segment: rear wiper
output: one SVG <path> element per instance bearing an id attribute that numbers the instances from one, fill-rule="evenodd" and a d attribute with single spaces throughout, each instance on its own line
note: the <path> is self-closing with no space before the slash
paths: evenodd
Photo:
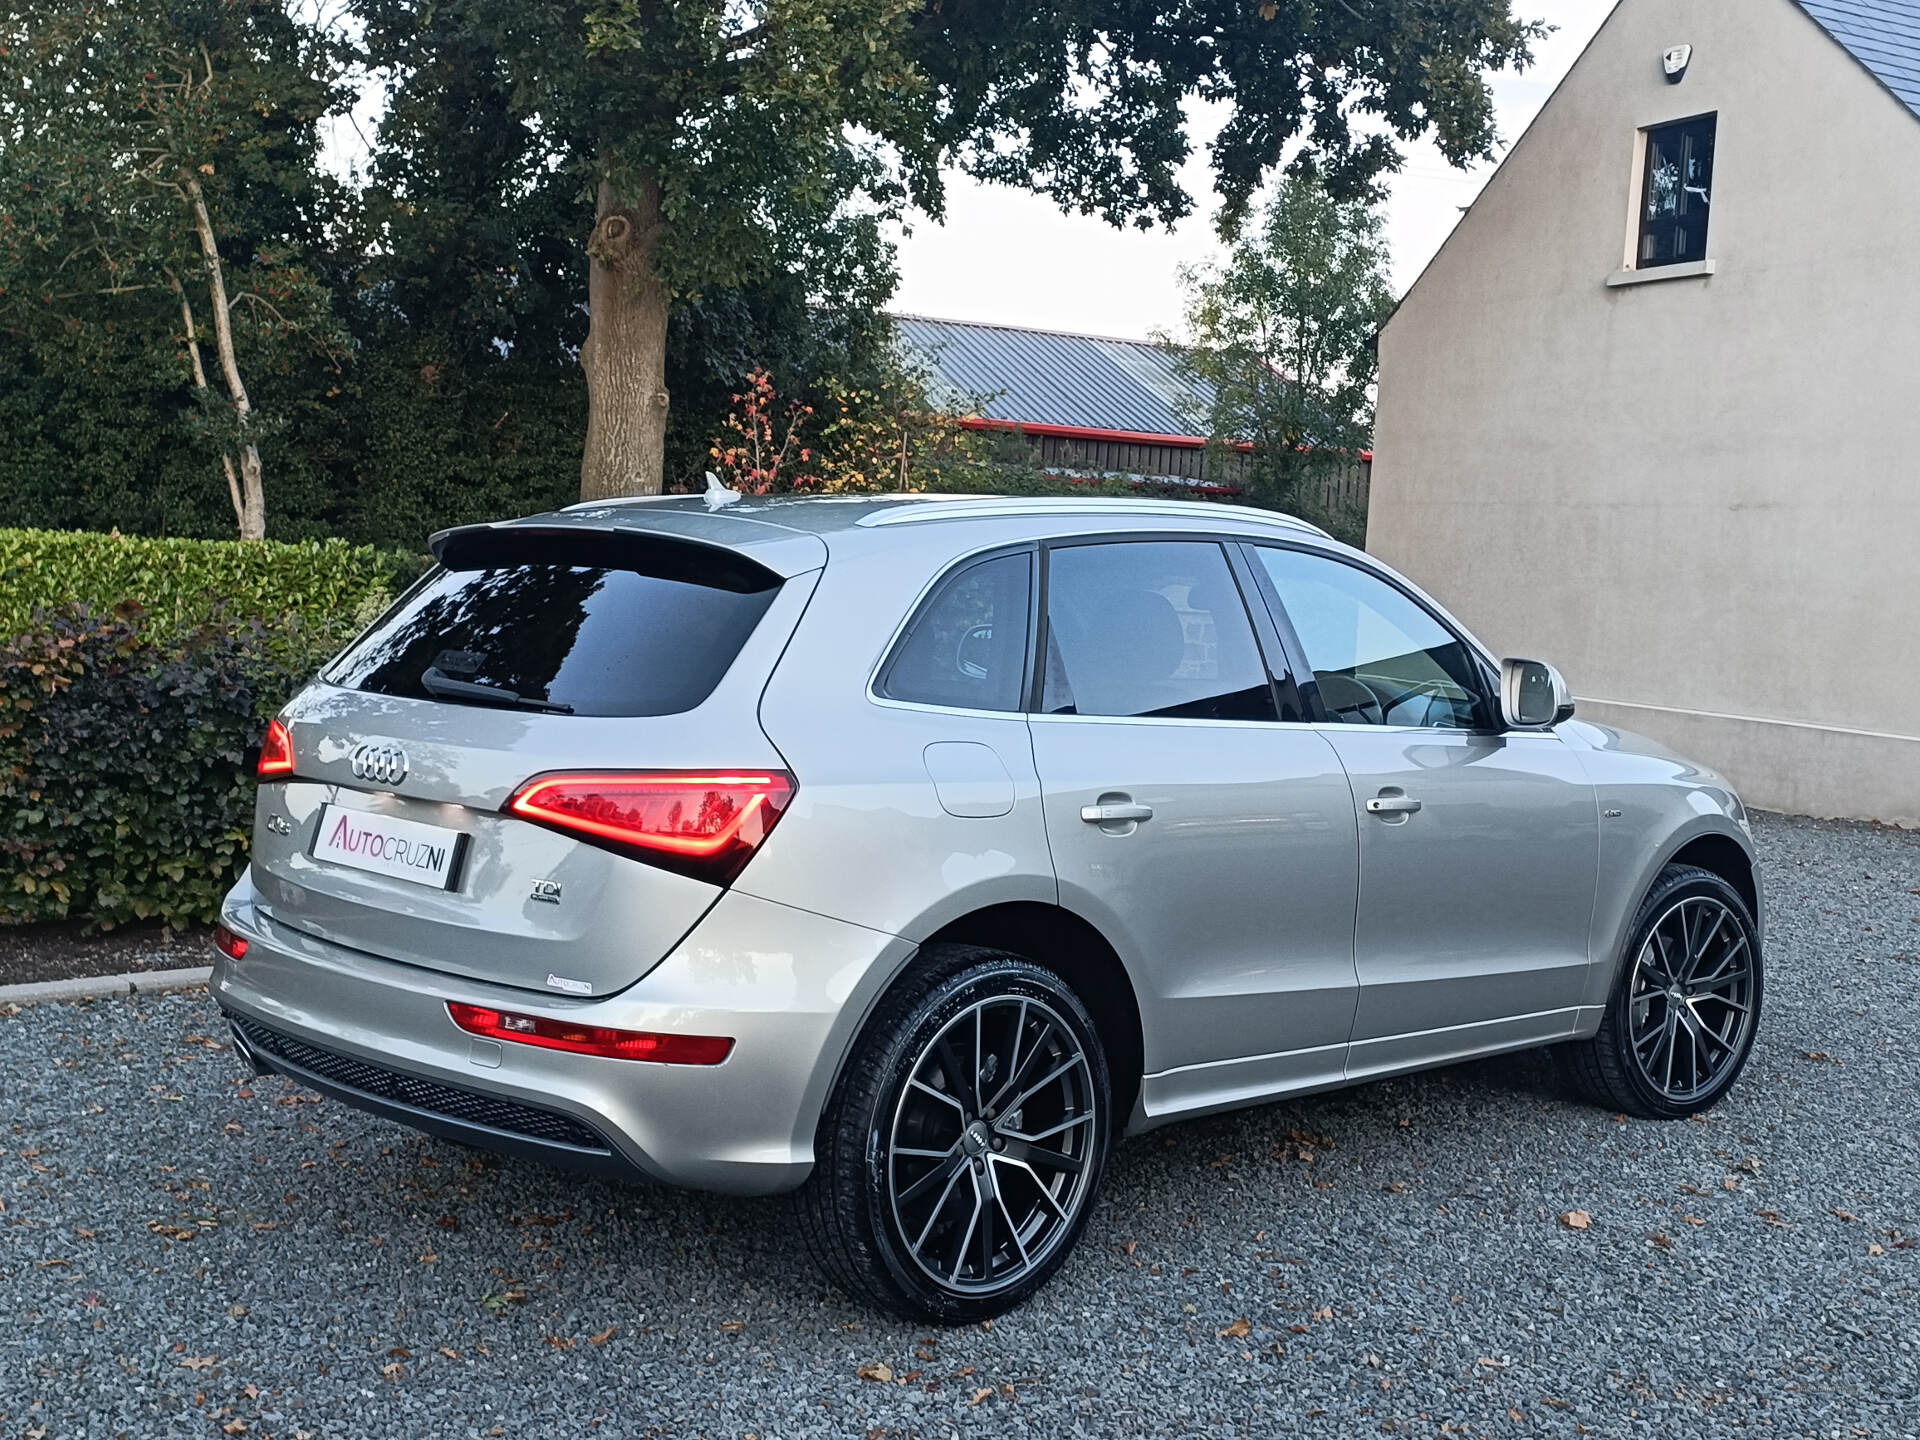
<path id="1" fill-rule="evenodd" d="M 562 714 L 573 714 L 573 706 L 521 694 L 510 689 L 482 682 L 458 679 L 447 675 L 435 666 L 429 666 L 420 677 L 422 686 L 436 697 L 471 701 L 484 704 Z"/>

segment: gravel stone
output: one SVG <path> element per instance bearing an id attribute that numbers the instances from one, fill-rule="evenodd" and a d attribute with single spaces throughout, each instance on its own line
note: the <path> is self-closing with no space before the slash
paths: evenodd
<path id="1" fill-rule="evenodd" d="M 827 1290 L 804 1260 L 786 1206 L 587 1181 L 437 1142 L 283 1084 L 245 1079 L 204 993 L 29 1006 L 0 1018 L 0 1436 L 662 1436 L 1671 1435 L 1895 1436 L 1920 1430 L 1920 1123 L 1920 834 L 1762 815 L 1757 824 L 1770 903 L 1768 1002 L 1753 1062 L 1730 1099 L 1707 1118 L 1667 1125 L 1621 1120 L 1565 1099 L 1548 1057 L 1524 1054 L 1181 1125 L 1123 1144 L 1079 1253 L 1031 1305 L 988 1326 L 933 1333 L 855 1307 Z"/>

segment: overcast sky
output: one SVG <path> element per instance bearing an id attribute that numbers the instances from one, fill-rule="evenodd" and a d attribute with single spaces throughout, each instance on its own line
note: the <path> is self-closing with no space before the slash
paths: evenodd
<path id="1" fill-rule="evenodd" d="M 948 217 L 942 226 L 920 220 L 899 247 L 902 283 L 892 308 L 912 313 L 1142 338 L 1161 330 L 1178 332 L 1181 311 L 1176 272 L 1180 264 L 1204 261 L 1219 253 L 1211 222 L 1211 186 L 1199 146 L 1185 178 L 1188 190 L 1203 200 L 1202 210 L 1171 231 L 1118 231 L 1095 218 L 1065 215 L 1042 197 L 950 176 Z M 1396 293 L 1410 286 L 1494 169 L 1490 162 L 1462 172 L 1447 164 L 1431 144 L 1411 148 L 1405 168 L 1394 178 L 1386 216 Z M 1519 136 L 1610 11 L 1615 0 L 1516 0 L 1515 12 L 1559 27 L 1536 51 L 1536 63 L 1523 74 L 1502 73 L 1493 80 L 1499 131 L 1506 145 Z"/>

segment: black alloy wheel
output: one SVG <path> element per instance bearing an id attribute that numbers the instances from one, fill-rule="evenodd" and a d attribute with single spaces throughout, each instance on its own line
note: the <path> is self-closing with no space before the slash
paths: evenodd
<path id="1" fill-rule="evenodd" d="M 974 947 L 929 947 L 912 975 L 883 1000 L 857 1045 L 819 1129 L 815 1173 L 800 1196 L 799 1214 L 817 1260 L 849 1292 L 915 1320 L 958 1324 L 999 1314 L 1023 1301 L 1062 1264 L 1087 1221 L 1111 1136 L 1109 1079 L 1099 1035 L 1085 1008 L 1060 976 L 1018 956 Z"/>
<path id="2" fill-rule="evenodd" d="M 1598 1033 L 1563 1049 L 1575 1086 L 1597 1103 L 1643 1118 L 1678 1119 L 1708 1109 L 1732 1087 L 1751 1053 L 1761 1011 L 1764 976 L 1759 930 L 1743 898 L 1720 876 L 1695 867 L 1670 866 L 1663 870 L 1640 907 Z"/>

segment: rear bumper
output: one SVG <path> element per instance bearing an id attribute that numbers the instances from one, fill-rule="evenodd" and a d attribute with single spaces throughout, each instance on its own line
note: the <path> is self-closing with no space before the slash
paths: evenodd
<path id="1" fill-rule="evenodd" d="M 223 922 L 250 943 L 244 959 L 218 958 L 212 991 L 254 1062 L 350 1104 L 447 1138 L 603 1175 L 743 1194 L 773 1193 L 799 1185 L 811 1170 L 813 1134 L 839 1064 L 872 998 L 913 947 L 905 940 L 731 891 L 646 978 L 616 996 L 588 1002 L 476 982 L 382 959 L 310 937 L 261 913 L 245 876 L 223 906 Z M 663 1065 L 580 1055 L 474 1037 L 455 1026 L 446 1008 L 450 1000 L 616 1028 L 728 1035 L 737 1041 L 727 1060 L 718 1066 Z"/>

